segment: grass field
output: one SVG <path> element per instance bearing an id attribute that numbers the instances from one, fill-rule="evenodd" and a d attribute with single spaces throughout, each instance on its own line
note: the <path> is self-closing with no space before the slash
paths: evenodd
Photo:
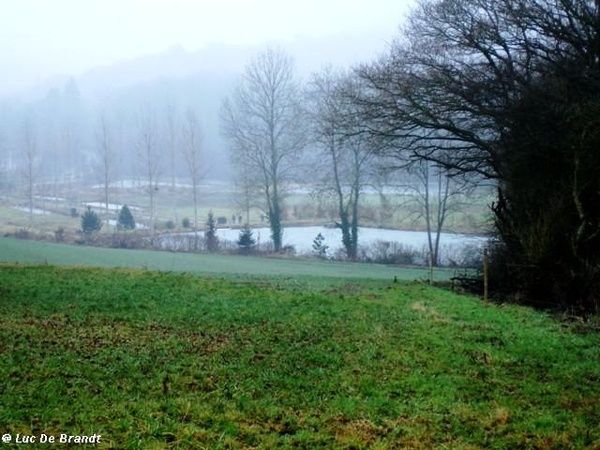
<path id="1" fill-rule="evenodd" d="M 270 258 L 228 255 L 191 254 L 161 251 L 127 250 L 90 247 L 60 244 L 39 241 L 21 240 L 0 237 L 0 262 L 35 264 L 76 265 L 80 266 L 141 268 L 165 271 L 178 271 L 213 274 L 236 274 L 256 276 L 314 276 L 336 278 L 359 278 L 391 280 L 395 277 L 400 280 L 410 280 L 427 279 L 427 269 L 414 267 L 397 267 L 373 264 L 349 263 L 329 261 Z M 446 269 L 437 269 L 434 275 L 436 280 L 448 280 L 454 272 Z"/>
<path id="2" fill-rule="evenodd" d="M 0 434 L 23 435 L 102 435 L 97 448 L 130 449 L 326 448 L 351 449 L 600 449 L 600 335 L 561 325 L 545 314 L 515 306 L 485 306 L 478 300 L 416 283 L 312 277 L 282 277 L 246 280 L 129 269 L 66 268 L 1 265 L 0 274 Z"/>

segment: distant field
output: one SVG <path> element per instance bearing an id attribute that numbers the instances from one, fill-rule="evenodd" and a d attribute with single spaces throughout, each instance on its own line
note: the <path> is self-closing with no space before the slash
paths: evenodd
<path id="1" fill-rule="evenodd" d="M 426 279 L 428 275 L 425 268 L 399 267 L 371 264 L 310 260 L 263 258 L 247 256 L 192 254 L 156 251 L 111 249 L 49 243 L 45 242 L 7 238 L 0 238 L 0 262 L 28 264 L 51 264 L 77 266 L 142 268 L 154 270 L 219 274 L 233 274 L 259 276 L 312 276 L 336 278 L 359 278 L 392 280 L 395 276 L 400 280 Z M 435 271 L 435 280 L 447 280 L 453 275 L 451 270 L 440 269 Z"/>
<path id="2" fill-rule="evenodd" d="M 51 214 L 34 214 L 31 226 L 32 230 L 52 235 L 59 226 L 71 232 L 80 228 L 80 217 L 70 218 L 71 208 L 76 208 L 78 216 L 85 209 L 84 204 L 89 202 L 98 203 L 94 208 L 103 219 L 117 220 L 117 210 L 112 210 L 107 214 L 101 205 L 104 200 L 103 190 L 98 186 L 94 188 L 82 186 L 62 186 L 58 187 L 45 186 L 57 196 L 50 197 L 36 196 L 33 207 Z M 360 206 L 360 225 L 365 226 L 410 230 L 425 230 L 422 216 L 413 196 L 401 194 L 387 194 L 385 205 L 380 194 L 371 192 L 363 194 Z M 455 198 L 455 203 L 445 225 L 445 231 L 473 234 L 481 234 L 490 230 L 490 214 L 489 205 L 495 198 L 485 191 L 464 198 Z M 338 214 L 333 199 L 316 201 L 311 192 L 312 186 L 303 187 L 286 195 L 284 203 L 284 225 L 321 224 L 330 222 Z M 236 201 L 235 185 L 229 183 L 209 182 L 202 184 L 199 193 L 199 226 L 204 226 L 210 210 L 217 217 L 222 216 L 227 222 L 227 226 L 232 225 L 232 216 L 245 216 L 245 211 Z M 163 184 L 154 197 L 157 229 L 165 229 L 168 220 L 177 228 L 181 228 L 181 220 L 185 217 L 193 219 L 194 211 L 191 189 L 185 183 L 174 189 Z M 138 208 L 133 212 L 136 220 L 145 226 L 149 226 L 149 198 L 145 190 L 129 180 L 123 187 L 117 181 L 109 191 L 109 204 L 125 204 Z M 12 233 L 19 229 L 29 227 L 28 200 L 17 192 L 0 197 L 0 232 Z M 260 217 L 265 215 L 257 208 L 251 208 L 249 220 L 253 227 L 266 224 Z"/>
<path id="3" fill-rule="evenodd" d="M 484 306 L 480 301 L 416 283 L 393 283 L 389 280 L 360 281 L 336 278 L 235 280 L 186 274 L 127 269 L 61 268 L 50 266 L 27 267 L 0 264 L 0 433 L 20 436 L 101 435 L 100 449 L 600 449 L 600 336 L 581 327 L 561 325 L 544 314 L 516 306 Z M 136 258 L 144 252 L 112 252 L 84 249 L 90 261 Z M 29 244 L 32 260 L 39 251 L 62 258 L 60 247 Z M 28 448 L 80 448 L 39 444 Z M 2 249 L 15 249 L 14 243 L 2 240 Z M 248 258 L 247 265 L 272 263 Z M 327 265 L 308 265 L 325 273 Z M 336 280 L 335 286 L 317 281 Z M 6 448 L 20 448 L 24 445 L 1 445 Z"/>

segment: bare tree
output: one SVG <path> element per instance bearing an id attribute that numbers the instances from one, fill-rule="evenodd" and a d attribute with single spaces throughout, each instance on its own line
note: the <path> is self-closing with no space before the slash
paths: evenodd
<path id="1" fill-rule="evenodd" d="M 191 182 L 194 207 L 194 221 L 193 226 L 195 239 L 194 240 L 194 250 L 198 250 L 198 238 L 197 234 L 198 228 L 198 187 L 205 174 L 202 162 L 202 144 L 203 138 L 201 125 L 196 113 L 193 109 L 189 108 L 186 113 L 181 132 L 182 151 L 188 169 Z"/>
<path id="2" fill-rule="evenodd" d="M 355 133 L 356 125 L 352 104 L 347 101 L 348 96 L 351 91 L 358 88 L 347 76 L 341 73 L 336 73 L 331 69 L 326 69 L 321 73 L 313 75 L 307 94 L 311 131 L 311 137 L 314 142 L 318 159 L 312 164 L 311 171 L 320 175 L 320 182 L 318 188 L 320 194 L 333 195 L 337 206 L 338 218 L 336 222 L 342 233 L 342 242 L 348 258 L 352 260 L 356 259 L 358 247 L 359 206 L 361 194 L 370 180 L 370 172 L 374 169 L 375 149 L 375 140 L 366 135 Z"/>
<path id="3" fill-rule="evenodd" d="M 23 167 L 22 172 L 28 201 L 29 213 L 29 227 L 31 228 L 33 224 L 33 209 L 34 193 L 39 160 L 38 150 L 37 135 L 34 122 L 32 117 L 28 115 L 24 120 L 23 125 L 23 142 L 22 147 Z"/>
<path id="4" fill-rule="evenodd" d="M 495 227 L 503 246 L 498 245 L 495 288 L 501 292 L 518 293 L 536 301 L 596 312 L 600 295 L 600 179 L 597 174 L 600 163 L 598 123 L 600 83 L 600 1 L 593 0 L 420 0 L 402 34 L 387 55 L 372 64 L 360 67 L 356 72 L 369 87 L 358 101 L 363 108 L 364 131 L 386 137 L 400 152 L 410 151 L 412 158 L 432 161 L 456 175 L 463 175 L 497 185 L 498 199 L 492 206 Z M 449 144 L 440 149 L 442 140 Z"/>
<path id="5" fill-rule="evenodd" d="M 299 103 L 299 89 L 294 74 L 293 60 L 281 50 L 268 48 L 253 59 L 246 67 L 241 81 L 230 98 L 225 100 L 221 112 L 222 132 L 229 142 L 232 153 L 232 161 L 240 172 L 249 171 L 260 176 L 259 188 L 266 204 L 265 209 L 268 216 L 274 248 L 277 253 L 282 249 L 282 190 L 292 171 L 298 165 L 298 156 L 305 144 L 305 136 Z"/>
<path id="6" fill-rule="evenodd" d="M 101 175 L 104 191 L 104 195 L 106 214 L 109 215 L 109 189 L 113 174 L 114 164 L 113 139 L 107 117 L 105 112 L 101 112 L 98 118 L 96 134 L 97 148 L 97 155 L 99 160 L 98 169 Z"/>
<path id="7" fill-rule="evenodd" d="M 250 212 L 253 207 L 257 207 L 256 201 L 257 197 L 260 197 L 260 192 L 258 192 L 257 188 L 260 184 L 260 179 L 256 177 L 257 176 L 248 170 L 246 171 L 240 171 L 235 181 L 235 192 L 233 202 L 239 207 L 241 211 L 245 212 L 246 219 L 245 223 L 250 224 Z"/>
<path id="8" fill-rule="evenodd" d="M 417 204 L 419 209 L 419 216 L 424 219 L 428 242 L 429 263 L 431 267 L 438 266 L 440 262 L 439 253 L 441 233 L 448 217 L 455 209 L 455 198 L 461 192 L 457 188 L 457 181 L 452 179 L 443 169 L 427 160 L 421 160 L 414 163 L 409 169 L 417 178 L 417 183 L 413 188 L 414 194 L 414 200 Z"/>
<path id="9" fill-rule="evenodd" d="M 137 141 L 136 146 L 141 169 L 146 177 L 147 184 L 147 190 L 150 201 L 150 230 L 154 234 L 155 224 L 155 212 L 154 205 L 156 192 L 158 191 L 158 179 L 160 172 L 161 155 L 160 151 L 159 134 L 158 125 L 155 114 L 149 107 L 144 107 L 140 112 L 138 119 Z"/>
<path id="10" fill-rule="evenodd" d="M 78 189 L 73 190 L 73 184 L 78 178 L 80 170 L 79 164 L 77 161 L 77 149 L 80 143 L 77 133 L 75 130 L 75 124 L 66 118 L 65 121 L 61 128 L 60 139 L 60 145 L 65 156 L 65 174 L 67 178 L 67 191 L 70 205 L 74 207 L 78 205 L 79 201 Z"/>
<path id="11" fill-rule="evenodd" d="M 9 155 L 7 149 L 5 136 L 1 127 L 0 128 L 0 190 L 1 190 L 8 186 L 7 177 L 9 169 Z"/>
<path id="12" fill-rule="evenodd" d="M 165 106 L 166 138 L 166 142 L 169 158 L 169 165 L 171 182 L 171 186 L 174 191 L 175 187 L 176 161 L 177 131 L 177 112 L 175 104 L 173 100 L 169 100 Z"/>

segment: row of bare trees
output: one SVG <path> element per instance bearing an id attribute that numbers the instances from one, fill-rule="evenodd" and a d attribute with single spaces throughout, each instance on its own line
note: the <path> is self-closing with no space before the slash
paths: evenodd
<path id="1" fill-rule="evenodd" d="M 187 170 L 187 179 L 191 182 L 194 207 L 194 228 L 198 222 L 198 192 L 199 184 L 206 173 L 206 159 L 203 153 L 203 136 L 201 123 L 195 110 L 190 107 L 181 118 L 172 106 L 166 108 L 165 121 L 160 119 L 153 108 L 147 106 L 140 109 L 129 132 L 127 146 L 135 150 L 136 165 L 141 184 L 145 186 L 149 201 L 149 221 L 152 232 L 155 222 L 155 197 L 158 191 L 158 179 L 165 176 L 164 167 L 169 165 L 172 187 L 175 188 L 175 158 L 183 161 Z M 90 161 L 91 177 L 101 183 L 103 190 L 103 202 L 108 215 L 111 201 L 111 185 L 125 174 L 118 172 L 122 163 L 124 149 L 122 125 L 109 114 L 106 110 L 102 109 L 97 113 L 92 132 L 93 136 L 88 153 L 80 152 L 80 158 L 87 157 Z M 48 160 L 58 155 L 48 155 L 48 145 L 40 138 L 39 121 L 33 113 L 28 112 L 23 120 L 21 128 L 21 136 L 16 139 L 17 145 L 20 149 L 17 168 L 27 201 L 29 212 L 29 226 L 33 225 L 35 199 L 39 184 L 48 185 Z M 68 184 L 67 192 L 73 180 L 69 173 L 62 173 L 62 185 Z M 65 161 L 63 161 L 64 170 L 69 170 Z M 8 169 L 2 172 L 8 174 Z M 167 158 L 170 164 L 166 164 Z"/>
<path id="2" fill-rule="evenodd" d="M 188 172 L 188 178 L 191 183 L 194 208 L 194 232 L 197 233 L 198 213 L 198 192 L 199 184 L 206 173 L 205 162 L 203 155 L 203 141 L 202 126 L 195 110 L 189 108 L 182 119 L 178 121 L 173 104 L 169 103 L 166 110 L 166 130 L 161 130 L 161 124 L 154 110 L 149 107 L 142 108 L 138 117 L 134 144 L 139 164 L 140 173 L 143 177 L 149 201 L 150 230 L 154 233 L 155 217 L 155 197 L 159 189 L 158 184 L 160 177 L 164 176 L 163 169 L 165 165 L 165 152 L 170 161 L 172 189 L 175 189 L 175 161 L 179 154 L 185 162 Z M 96 136 L 97 144 L 97 171 L 102 174 L 102 178 L 107 214 L 109 207 L 109 187 L 114 180 L 115 168 L 117 163 L 113 147 L 113 137 L 105 113 L 99 113 Z M 166 140 L 161 138 L 166 135 Z"/>
<path id="3" fill-rule="evenodd" d="M 333 220 L 342 233 L 342 242 L 348 259 L 353 260 L 358 257 L 360 209 L 362 195 L 369 189 L 382 192 L 382 182 L 390 171 L 403 170 L 405 177 L 417 182 L 416 187 L 421 196 L 414 197 L 417 201 L 422 200 L 422 213 L 429 235 L 431 262 L 438 265 L 439 239 L 450 205 L 450 198 L 455 191 L 449 178 L 439 169 L 436 174 L 443 186 L 435 192 L 431 192 L 432 184 L 428 174 L 434 170 L 429 166 L 418 165 L 418 171 L 410 164 L 394 165 L 382 155 L 389 142 L 377 135 L 364 132 L 361 105 L 357 101 L 365 84 L 353 73 L 328 68 L 314 74 L 303 87 L 294 74 L 293 60 L 280 49 L 268 48 L 249 62 L 234 92 L 223 103 L 221 114 L 222 132 L 229 142 L 233 163 L 237 169 L 239 186 L 249 210 L 253 198 L 260 201 L 255 204 L 266 212 L 269 221 L 275 252 L 282 250 L 282 205 L 284 194 L 292 183 L 310 184 L 315 199 L 334 201 L 337 213 Z"/>
<path id="4" fill-rule="evenodd" d="M 326 71 L 314 77 L 308 85 L 309 96 L 302 101 L 308 108 L 297 108 L 298 83 L 292 81 L 289 61 L 270 50 L 250 63 L 232 102 L 225 105 L 224 129 L 242 163 L 262 174 L 274 238 L 280 243 L 279 184 L 287 167 L 299 166 L 299 147 L 317 151 L 328 173 L 327 187 L 338 200 L 338 222 L 349 258 L 355 254 L 357 195 L 374 178 L 367 175 L 373 156 L 386 158 L 386 168 L 411 168 L 427 186 L 423 200 L 429 202 L 431 176 L 437 178 L 438 213 L 427 207 L 424 211 L 428 225 L 438 230 L 446 218 L 446 204 L 453 179 L 473 184 L 495 185 L 498 197 L 492 206 L 499 242 L 492 261 L 496 266 L 494 281 L 496 290 L 543 304 L 597 313 L 600 303 L 600 154 L 600 139 L 600 0 L 420 0 L 388 52 L 373 62 L 359 66 L 346 76 Z M 310 172 L 311 182 L 319 181 L 319 172 L 313 163 Z M 297 140 L 298 130 L 305 134 L 301 146 Z M 431 253 L 434 258 L 436 244 L 431 242 Z"/>

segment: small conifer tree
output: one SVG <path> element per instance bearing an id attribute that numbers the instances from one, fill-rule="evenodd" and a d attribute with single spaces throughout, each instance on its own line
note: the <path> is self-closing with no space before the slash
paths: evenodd
<path id="1" fill-rule="evenodd" d="M 248 254 L 256 243 L 256 241 L 253 236 L 253 232 L 247 223 L 240 231 L 238 239 L 237 244 L 240 250 L 240 253 L 244 254 Z"/>
<path id="2" fill-rule="evenodd" d="M 88 205 L 87 209 L 81 217 L 81 229 L 84 235 L 89 239 L 93 234 L 99 232 L 102 226 L 102 223 L 98 215 Z"/>
<path id="3" fill-rule="evenodd" d="M 312 247 L 315 255 L 316 256 L 323 259 L 327 258 L 327 250 L 330 247 L 324 244 L 325 238 L 321 233 L 318 233 L 318 234 L 313 241 Z"/>
<path id="4" fill-rule="evenodd" d="M 120 211 L 117 224 L 117 229 L 124 230 L 130 230 L 135 229 L 136 226 L 134 218 L 130 210 L 127 205 L 123 205 Z"/>
<path id="5" fill-rule="evenodd" d="M 207 224 L 207 229 L 205 235 L 205 246 L 207 251 L 211 253 L 218 251 L 219 247 L 219 240 L 216 234 L 217 229 L 216 226 L 216 222 L 212 211 L 210 211 L 208 217 Z"/>

